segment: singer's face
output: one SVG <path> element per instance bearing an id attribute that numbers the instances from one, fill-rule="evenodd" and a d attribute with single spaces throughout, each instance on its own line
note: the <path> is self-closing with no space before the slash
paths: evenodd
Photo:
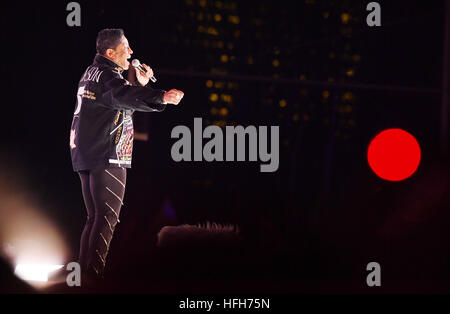
<path id="1" fill-rule="evenodd" d="M 114 49 L 113 60 L 116 63 L 120 66 L 125 70 L 128 70 L 130 63 L 128 60 L 133 52 L 129 46 L 128 39 L 124 36 L 123 36 L 120 44 Z"/>

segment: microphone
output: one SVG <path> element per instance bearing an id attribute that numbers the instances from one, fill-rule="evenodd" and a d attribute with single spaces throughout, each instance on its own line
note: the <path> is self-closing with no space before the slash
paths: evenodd
<path id="1" fill-rule="evenodd" d="M 138 59 L 133 59 L 132 62 L 132 66 L 139 69 L 141 72 L 146 73 L 147 73 L 147 70 L 143 67 Z M 153 82 L 155 82 L 158 80 L 153 76 L 151 78 L 150 76 L 150 80 Z"/>

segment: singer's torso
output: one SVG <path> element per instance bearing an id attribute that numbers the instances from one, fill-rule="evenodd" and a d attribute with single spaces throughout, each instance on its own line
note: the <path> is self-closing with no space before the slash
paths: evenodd
<path id="1" fill-rule="evenodd" d="M 130 168 L 132 159 L 133 137 L 133 124 L 132 115 L 134 111 L 142 111 L 151 112 L 164 110 L 163 97 L 164 91 L 143 87 L 138 84 L 132 85 L 122 77 L 121 69 L 115 63 L 101 55 L 97 55 L 92 65 L 88 67 L 82 76 L 78 85 L 77 100 L 70 133 L 70 146 L 73 169 L 77 171 L 100 168 L 117 167 Z"/>

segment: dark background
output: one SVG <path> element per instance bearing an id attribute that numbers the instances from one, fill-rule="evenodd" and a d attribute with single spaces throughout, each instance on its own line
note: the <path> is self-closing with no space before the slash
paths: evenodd
<path id="1" fill-rule="evenodd" d="M 55 3 L 1 3 L 1 36 L 3 107 L 1 156 L 5 175 L 12 176 L 17 172 L 26 177 L 26 188 L 38 196 L 46 211 L 61 227 L 75 257 L 85 217 L 79 178 L 72 170 L 68 143 L 78 80 L 95 55 L 95 37 L 102 28 L 123 28 L 136 58 L 152 66 L 158 79 L 155 88 L 184 90 L 185 96 L 179 107 L 169 106 L 163 113 L 135 113 L 136 131 L 148 131 L 149 141 L 135 141 L 133 167 L 129 172 L 122 217 L 110 250 L 110 272 L 134 279 L 123 291 L 141 291 L 141 271 L 170 276 L 173 269 L 180 269 L 173 278 L 203 278 L 195 271 L 214 264 L 213 272 L 201 275 L 220 284 L 220 273 L 227 268 L 229 278 L 249 282 L 249 287 L 269 290 L 275 286 L 286 292 L 305 291 L 313 285 L 326 292 L 338 287 L 366 291 L 366 264 L 373 261 L 380 263 L 383 270 L 383 284 L 394 291 L 404 292 L 425 289 L 445 291 L 450 276 L 449 241 L 448 160 L 440 145 L 440 133 L 444 39 L 445 1 L 379 1 L 382 9 L 382 27 L 369 28 L 366 23 L 368 1 L 298 0 L 296 4 L 280 1 L 234 1 L 188 0 L 184 1 L 128 1 L 116 4 L 110 1 L 80 2 L 82 13 L 81 27 L 66 26 L 66 1 Z M 170 155 L 172 128 L 177 125 L 193 126 L 193 117 L 202 117 L 205 125 L 278 125 L 280 129 L 280 166 L 276 173 L 259 173 L 259 163 L 173 162 Z M 238 225 L 243 243 L 238 253 L 233 251 L 233 266 L 220 264 L 216 255 L 208 256 L 208 248 L 196 253 L 183 252 L 165 261 L 155 248 L 156 234 L 165 225 L 198 224 L 206 221 Z M 394 127 L 405 129 L 416 137 L 422 148 L 422 159 L 418 172 L 403 182 L 388 182 L 376 177 L 367 164 L 366 153 L 369 142 L 379 131 Z M 198 269 L 184 272 L 181 265 L 188 259 L 196 260 Z"/>

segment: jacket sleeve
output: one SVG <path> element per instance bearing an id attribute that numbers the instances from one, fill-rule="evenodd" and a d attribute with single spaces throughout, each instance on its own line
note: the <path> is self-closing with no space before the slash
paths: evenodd
<path id="1" fill-rule="evenodd" d="M 101 100 L 99 101 L 100 105 L 113 109 L 130 109 L 138 111 L 151 112 L 155 111 L 159 112 L 164 110 L 166 106 L 163 102 L 163 96 L 166 91 L 140 86 L 132 85 L 128 85 L 127 81 L 114 72 L 109 73 L 105 73 L 100 82 L 102 84 L 101 89 Z"/>

